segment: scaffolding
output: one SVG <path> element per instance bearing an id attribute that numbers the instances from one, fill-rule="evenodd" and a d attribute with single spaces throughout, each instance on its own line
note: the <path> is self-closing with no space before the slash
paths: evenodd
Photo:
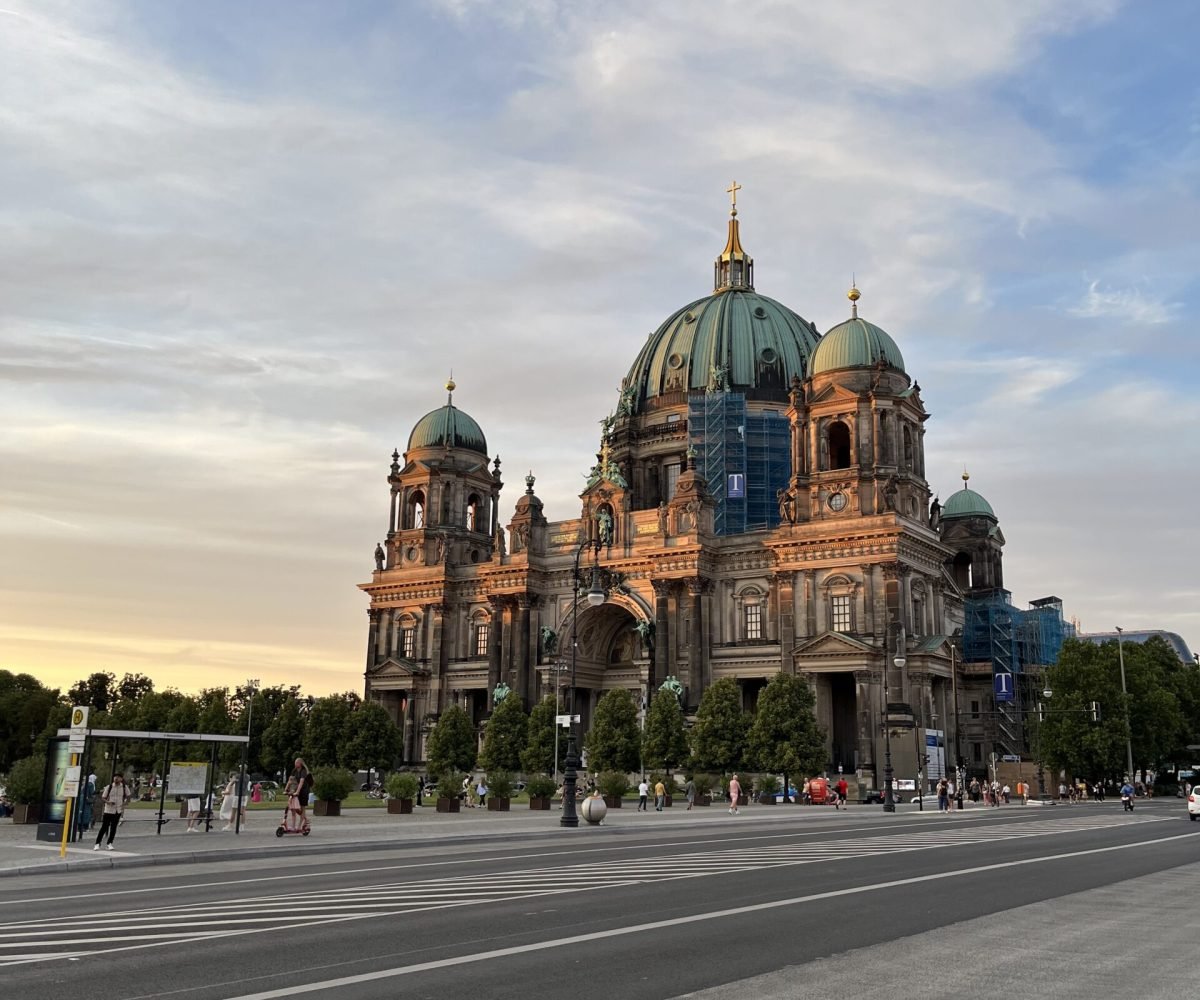
<path id="1" fill-rule="evenodd" d="M 689 445 L 693 452 L 697 471 L 702 475 L 715 502 L 714 529 L 717 535 L 730 535 L 776 527 L 780 521 L 776 492 L 786 487 L 790 478 L 790 429 L 787 419 L 779 413 L 748 413 L 744 394 L 725 390 L 694 394 L 689 398 L 688 415 Z"/>

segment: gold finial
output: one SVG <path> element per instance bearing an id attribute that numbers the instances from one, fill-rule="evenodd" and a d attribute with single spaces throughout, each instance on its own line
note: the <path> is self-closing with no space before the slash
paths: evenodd
<path id="1" fill-rule="evenodd" d="M 733 180 L 730 187 L 726 189 L 726 192 L 731 194 L 731 216 L 736 217 L 737 213 L 736 204 L 737 192 L 743 187 Z"/>
<path id="2" fill-rule="evenodd" d="M 964 466 L 963 474 L 962 472 L 961 477 L 964 483 L 964 487 L 965 489 L 965 484 L 970 480 L 970 474 Z"/>
<path id="3" fill-rule="evenodd" d="M 452 405 L 452 395 L 456 388 L 456 384 L 453 378 L 452 371 L 450 376 L 445 384 L 445 387 L 449 394 L 448 405 Z"/>
<path id="4" fill-rule="evenodd" d="M 852 318 L 857 318 L 857 303 L 861 296 L 861 292 L 857 289 L 854 277 L 852 275 L 852 286 L 846 295 L 852 304 Z"/>

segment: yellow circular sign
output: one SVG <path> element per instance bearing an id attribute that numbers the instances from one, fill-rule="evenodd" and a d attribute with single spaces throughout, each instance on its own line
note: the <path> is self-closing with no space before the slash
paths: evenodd
<path id="1" fill-rule="evenodd" d="M 72 726 L 78 726 L 82 725 L 85 715 L 82 709 L 76 708 L 73 713 L 72 718 Z"/>

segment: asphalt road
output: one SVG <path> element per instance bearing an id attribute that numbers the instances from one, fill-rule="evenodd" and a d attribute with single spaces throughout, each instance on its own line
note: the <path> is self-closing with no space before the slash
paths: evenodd
<path id="1" fill-rule="evenodd" d="M 858 812 L 819 827 L 759 822 L 747 814 L 695 831 L 564 831 L 562 841 L 513 842 L 466 854 L 436 847 L 302 858 L 274 870 L 218 865 L 88 873 L 89 877 L 8 879 L 0 887 L 0 978 L 7 994 L 47 998 L 270 998 L 312 994 L 316 997 L 659 998 L 685 995 L 779 997 L 959 996 L 1178 996 L 1192 960 L 1191 915 L 1200 881 L 1200 824 L 1188 823 L 1177 802 L 1163 801 L 1123 815 L 1119 805 L 991 810 L 949 816 Z M 1147 937 L 1155 940 L 1154 979 L 1142 982 Z"/>

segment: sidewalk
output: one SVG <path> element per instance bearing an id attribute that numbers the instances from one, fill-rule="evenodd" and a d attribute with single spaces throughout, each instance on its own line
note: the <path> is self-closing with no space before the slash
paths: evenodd
<path id="1" fill-rule="evenodd" d="M 240 833 L 222 832 L 218 823 L 208 832 L 185 833 L 186 821 L 174 815 L 157 836 L 154 812 L 129 812 L 115 839 L 113 852 L 92 850 L 98 825 L 84 839 L 69 844 L 65 860 L 59 857 L 59 845 L 35 840 L 37 826 L 0 821 L 0 877 L 54 872 L 247 859 L 387 849 L 413 844 L 483 842 L 490 840 L 558 838 L 571 834 L 559 826 L 560 810 L 536 811 L 515 802 L 510 812 L 490 812 L 484 809 L 465 809 L 457 814 L 438 814 L 431 806 L 418 808 L 410 815 L 390 815 L 382 808 L 349 809 L 339 817 L 311 817 L 311 835 L 276 837 L 279 815 L 273 812 L 254 811 Z M 878 811 L 872 807 L 849 806 L 841 811 L 813 806 L 749 806 L 734 818 L 721 803 L 687 812 L 685 806 L 674 806 L 662 812 L 638 813 L 632 800 L 619 809 L 609 809 L 602 828 L 591 827 L 580 817 L 579 830 L 637 832 L 752 821 L 810 823 L 853 815 L 864 817 Z"/>

